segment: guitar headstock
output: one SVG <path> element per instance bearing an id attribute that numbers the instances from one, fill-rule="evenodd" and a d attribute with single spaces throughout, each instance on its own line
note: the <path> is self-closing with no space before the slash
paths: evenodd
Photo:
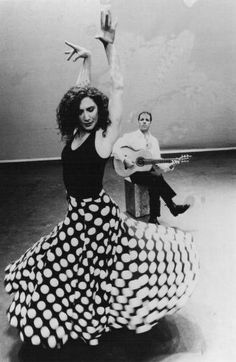
<path id="1" fill-rule="evenodd" d="M 190 160 L 192 156 L 187 154 L 185 155 L 181 155 L 179 158 L 179 162 L 182 163 L 186 163 L 190 161 L 188 160 Z"/>

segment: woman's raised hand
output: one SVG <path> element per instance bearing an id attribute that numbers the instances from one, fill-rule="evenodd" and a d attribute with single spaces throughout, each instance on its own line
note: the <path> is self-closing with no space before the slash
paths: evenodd
<path id="1" fill-rule="evenodd" d="M 112 18 L 111 13 L 108 9 L 108 11 L 102 11 L 101 14 L 101 28 L 100 32 L 95 38 L 100 40 L 104 45 L 105 47 L 107 44 L 111 44 L 113 43 L 115 38 L 115 34 L 117 23 L 117 21 L 114 22 L 116 23 L 112 23 Z"/>
<path id="2" fill-rule="evenodd" d="M 87 58 L 91 57 L 91 52 L 85 48 L 67 41 L 65 41 L 65 44 L 69 46 L 71 49 L 70 51 L 66 51 L 65 54 L 69 54 L 68 58 L 67 59 L 68 61 L 74 57 L 73 61 L 75 62 L 80 58 Z"/>

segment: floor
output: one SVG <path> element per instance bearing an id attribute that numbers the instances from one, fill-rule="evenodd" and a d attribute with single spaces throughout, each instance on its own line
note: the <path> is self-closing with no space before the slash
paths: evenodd
<path id="1" fill-rule="evenodd" d="M 191 208 L 186 213 L 174 218 L 162 204 L 162 216 L 159 221 L 163 224 L 174 226 L 191 231 L 194 235 L 200 256 L 201 266 L 200 280 L 191 298 L 183 309 L 174 315 L 164 319 L 148 333 L 136 336 L 125 330 L 116 331 L 105 336 L 99 347 L 88 348 L 82 343 L 69 345 L 59 354 L 46 354 L 41 349 L 36 350 L 21 344 L 15 329 L 8 326 L 5 313 L 11 298 L 4 292 L 2 280 L 5 266 L 20 255 L 43 235 L 49 233 L 55 225 L 63 218 L 66 211 L 66 201 L 62 180 L 60 163 L 33 163 L 0 165 L 1 180 L 0 193 L 0 218 L 1 222 L 0 235 L 0 266 L 2 278 L 0 288 L 0 362 L 34 361 L 43 362 L 49 361 L 88 362 L 94 361 L 125 362 L 173 362 L 236 362 L 236 310 L 235 306 L 236 290 L 236 168 L 236 152 L 222 152 L 194 154 L 190 163 L 181 165 L 173 172 L 165 176 L 177 193 L 176 202 L 191 202 Z M 116 175 L 110 162 L 107 167 L 104 180 L 104 187 L 124 212 L 125 206 L 123 179 Z"/>

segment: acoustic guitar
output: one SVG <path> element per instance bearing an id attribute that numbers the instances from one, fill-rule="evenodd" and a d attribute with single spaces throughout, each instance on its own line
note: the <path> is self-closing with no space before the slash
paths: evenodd
<path id="1" fill-rule="evenodd" d="M 172 163 L 175 165 L 182 163 L 189 162 L 191 155 L 181 155 L 180 157 L 176 158 L 153 159 L 150 152 L 146 150 L 135 150 L 127 146 L 123 146 L 121 149 L 122 153 L 123 151 L 123 155 L 126 159 L 126 157 L 134 163 L 134 166 L 131 168 L 126 168 L 124 164 L 121 160 L 114 158 L 114 167 L 117 174 L 124 177 L 127 177 L 136 172 L 146 172 L 151 170 L 153 165 L 156 165 L 164 163 Z M 161 169 L 160 172 L 161 174 Z"/>

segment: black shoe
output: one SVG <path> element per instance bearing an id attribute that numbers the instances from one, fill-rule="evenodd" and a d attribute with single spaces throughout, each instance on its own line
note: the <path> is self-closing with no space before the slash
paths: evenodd
<path id="1" fill-rule="evenodd" d="M 158 222 L 157 217 L 150 217 L 148 222 L 153 224 L 160 225 L 159 220 Z"/>
<path id="2" fill-rule="evenodd" d="M 170 213 L 171 212 L 174 216 L 178 216 L 180 214 L 184 213 L 190 206 L 189 204 L 179 205 L 177 205 L 174 203 L 169 206 Z"/>

